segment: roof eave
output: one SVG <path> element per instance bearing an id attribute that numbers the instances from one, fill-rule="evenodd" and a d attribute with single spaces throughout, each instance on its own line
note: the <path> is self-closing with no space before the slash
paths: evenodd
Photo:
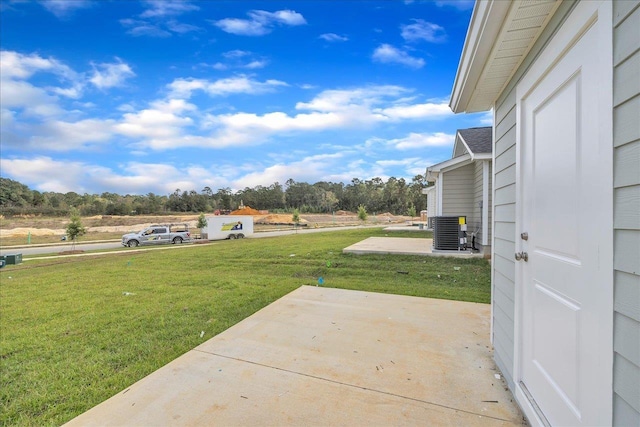
<path id="1" fill-rule="evenodd" d="M 558 0 L 539 0 L 535 2 L 520 0 L 509 1 L 493 0 L 477 0 L 473 13 L 455 80 L 450 101 L 450 107 L 454 113 L 487 111 L 491 109 L 555 13 L 562 1 Z"/>
<path id="2" fill-rule="evenodd" d="M 499 34 L 512 2 L 504 1 L 493 2 L 495 1 L 477 0 L 475 5 L 460 60 L 449 105 L 454 113 L 475 111 L 468 111 L 469 102 L 483 71 L 484 66 L 489 58 L 494 44 Z M 484 110 L 477 111 L 485 111 L 491 108 Z"/>
<path id="3" fill-rule="evenodd" d="M 492 153 L 477 153 L 473 158 L 473 160 L 477 161 L 488 160 L 492 160 L 493 158 Z"/>
<path id="4" fill-rule="evenodd" d="M 432 173 L 438 173 L 449 167 L 453 166 L 457 166 L 463 163 L 471 163 L 471 154 L 464 154 L 464 155 L 456 157 L 428 167 L 427 169 L 427 173 L 431 172 Z"/>

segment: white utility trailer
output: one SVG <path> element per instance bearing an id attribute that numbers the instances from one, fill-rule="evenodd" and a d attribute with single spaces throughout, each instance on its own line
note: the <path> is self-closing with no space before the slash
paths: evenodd
<path id="1" fill-rule="evenodd" d="M 245 215 L 218 215 L 214 216 L 206 216 L 207 226 L 205 229 L 207 236 L 206 238 L 210 240 L 235 239 L 244 238 L 253 234 L 253 217 Z"/>

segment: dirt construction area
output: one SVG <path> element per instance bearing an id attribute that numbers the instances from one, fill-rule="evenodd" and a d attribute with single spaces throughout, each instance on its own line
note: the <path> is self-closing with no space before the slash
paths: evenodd
<path id="1" fill-rule="evenodd" d="M 94 216 L 81 218 L 82 224 L 87 229 L 87 235 L 96 234 L 122 234 L 134 231 L 138 231 L 153 224 L 180 223 L 187 223 L 190 229 L 197 230 L 198 214 L 183 215 L 151 216 L 138 215 L 132 216 Z M 30 236 L 35 237 L 64 237 L 66 227 L 69 222 L 69 218 L 63 217 L 58 218 L 37 216 L 15 216 L 13 217 L 0 217 L 0 238 L 4 244 L 6 239 Z M 338 211 L 332 214 L 300 214 L 299 226 L 316 228 L 338 226 L 356 225 L 362 223 L 354 212 Z M 273 214 L 256 211 L 253 214 L 256 232 L 264 231 L 282 227 L 294 226 L 292 214 Z M 388 213 L 369 215 L 366 221 L 368 225 L 402 223 L 412 219 L 407 216 L 399 216 Z M 246 209 L 237 213 L 245 216 Z M 204 214 L 208 216 L 214 214 Z"/>

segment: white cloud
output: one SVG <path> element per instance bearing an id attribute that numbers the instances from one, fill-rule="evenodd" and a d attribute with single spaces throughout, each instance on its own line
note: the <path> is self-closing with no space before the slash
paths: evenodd
<path id="1" fill-rule="evenodd" d="M 414 19 L 414 24 L 401 25 L 401 36 L 408 41 L 419 41 L 423 40 L 428 42 L 437 43 L 445 41 L 447 37 L 444 28 L 436 24 L 425 21 L 421 19 Z"/>
<path id="2" fill-rule="evenodd" d="M 223 52 L 222 56 L 228 59 L 233 59 L 246 57 L 251 55 L 251 52 L 247 51 L 237 50 L 231 50 L 233 51 Z"/>
<path id="3" fill-rule="evenodd" d="M 282 10 L 274 12 L 269 12 L 261 10 L 254 10 L 247 13 L 253 20 L 264 23 L 266 26 L 276 22 L 292 26 L 305 25 L 306 21 L 302 15 L 292 10 Z"/>
<path id="4" fill-rule="evenodd" d="M 113 87 L 122 86 L 127 78 L 135 77 L 135 73 L 131 69 L 129 65 L 123 62 L 117 57 L 118 62 L 114 63 L 91 64 L 93 68 L 93 75 L 90 79 L 90 82 L 95 85 L 99 89 L 105 89 Z"/>
<path id="5" fill-rule="evenodd" d="M 120 134 L 135 139 L 141 139 L 147 141 L 145 145 L 170 148 L 172 139 L 180 139 L 184 133 L 185 128 L 189 127 L 194 123 L 192 118 L 182 115 L 185 113 L 194 111 L 197 107 L 187 103 L 183 100 L 170 100 L 168 101 L 158 101 L 151 104 L 151 108 L 145 109 L 135 113 L 125 113 L 122 121 L 114 126 L 114 130 Z"/>
<path id="6" fill-rule="evenodd" d="M 22 79 L 26 79 L 38 72 L 49 72 L 68 80 L 76 80 L 80 76 L 68 66 L 53 58 L 44 58 L 36 54 L 27 55 L 12 51 L 2 50 L 0 53 L 0 76 L 4 79 L 9 78 Z"/>
<path id="7" fill-rule="evenodd" d="M 118 111 L 127 112 L 133 112 L 135 111 L 135 107 L 133 105 L 126 103 L 124 104 L 122 104 L 119 106 L 117 108 Z"/>
<path id="8" fill-rule="evenodd" d="M 180 15 L 187 12 L 199 10 L 200 8 L 186 0 L 147 0 L 143 2 L 149 6 L 139 17 L 146 18 L 151 18 Z"/>
<path id="9" fill-rule="evenodd" d="M 308 103 L 297 103 L 296 109 L 310 112 L 292 115 L 281 112 L 261 114 L 243 112 L 217 115 L 207 114 L 201 124 L 202 128 L 212 131 L 207 137 L 195 137 L 183 138 L 173 144 L 203 144 L 210 147 L 222 147 L 234 145 L 247 145 L 264 143 L 274 135 L 286 135 L 302 132 L 317 132 L 334 129 L 360 128 L 374 126 L 378 123 L 416 119 L 428 120 L 441 118 L 452 114 L 446 103 L 405 104 L 393 106 L 393 102 L 389 97 L 397 97 L 406 93 L 407 89 L 396 86 L 373 86 L 349 90 L 330 90 L 322 92 Z M 392 104 L 392 106 L 384 108 L 378 106 Z M 435 144 L 435 138 L 430 141 Z"/>
<path id="10" fill-rule="evenodd" d="M 218 62 L 212 65 L 199 64 L 203 66 L 209 66 L 217 70 L 224 70 L 236 68 L 237 69 L 258 69 L 266 67 L 268 64 L 268 60 L 264 58 L 258 57 L 253 53 L 249 51 L 237 50 L 234 50 L 222 53 L 222 56 L 225 60 L 225 62 Z"/>
<path id="11" fill-rule="evenodd" d="M 197 166 L 189 166 L 177 167 L 173 165 L 156 163 L 128 162 L 122 166 L 122 172 L 110 170 L 105 171 L 99 176 L 91 176 L 92 185 L 103 188 L 113 188 L 121 194 L 144 194 L 151 191 L 157 194 L 170 194 L 179 188 L 187 191 L 200 189 L 207 185 L 213 188 L 220 184 L 226 182 L 218 179 L 213 172 Z"/>
<path id="12" fill-rule="evenodd" d="M 285 82 L 274 80 L 268 80 L 260 82 L 243 75 L 222 79 L 212 82 L 205 79 L 177 79 L 167 85 L 170 92 L 170 97 L 189 98 L 194 90 L 201 90 L 212 96 L 226 96 L 232 94 L 242 93 L 247 94 L 261 94 L 274 91 L 277 87 L 288 86 Z"/>
<path id="13" fill-rule="evenodd" d="M 493 124 L 493 110 L 489 111 L 481 114 L 479 122 L 483 125 L 488 126 L 492 126 Z"/>
<path id="14" fill-rule="evenodd" d="M 82 96 L 84 88 L 83 84 L 79 83 L 75 83 L 72 87 L 64 88 L 53 87 L 47 88 L 52 92 L 58 95 L 74 99 L 78 99 Z"/>
<path id="15" fill-rule="evenodd" d="M 472 9 L 475 3 L 475 0 L 439 0 L 435 2 L 438 7 L 442 7 L 449 6 L 462 11 Z"/>
<path id="16" fill-rule="evenodd" d="M 236 188 L 251 187 L 277 182 L 283 183 L 294 176 L 296 181 L 313 183 L 314 182 L 323 181 L 342 180 L 335 175 L 330 171 L 338 170 L 344 156 L 341 152 L 332 154 L 322 154 L 307 156 L 301 159 L 288 163 L 281 162 L 241 176 L 233 180 L 232 186 Z"/>
<path id="17" fill-rule="evenodd" d="M 174 34 L 186 34 L 192 32 L 199 32 L 204 30 L 197 26 L 180 22 L 174 19 L 164 21 L 152 20 L 154 21 L 128 18 L 119 20 L 120 24 L 127 29 L 127 34 L 134 36 L 144 36 L 162 38 L 170 37 Z"/>
<path id="18" fill-rule="evenodd" d="M 120 22 L 122 26 L 128 28 L 127 33 L 133 36 L 146 36 L 163 38 L 166 37 L 170 37 L 172 34 L 168 31 L 163 29 L 157 24 L 153 24 L 146 21 L 137 20 L 131 19 L 122 19 L 118 22 Z"/>
<path id="19" fill-rule="evenodd" d="M 65 193 L 71 191 L 82 193 L 98 194 L 105 191 L 115 192 L 119 194 L 145 194 L 152 192 L 159 194 L 171 194 L 177 187 L 185 190 L 200 189 L 207 185 L 213 188 L 228 187 L 229 181 L 219 178 L 215 170 L 208 170 L 199 166 L 186 165 L 182 167 L 172 165 L 156 163 L 129 162 L 121 165 L 121 170 L 115 170 L 94 164 L 62 159 L 57 160 L 50 157 L 40 156 L 29 159 L 8 159 L 0 158 L 0 167 L 6 175 L 41 191 L 51 191 Z"/>
<path id="20" fill-rule="evenodd" d="M 374 52 L 372 58 L 374 61 L 384 63 L 398 63 L 416 69 L 421 68 L 425 65 L 425 61 L 420 58 L 416 58 L 411 56 L 406 52 L 396 48 L 388 44 L 381 44 Z"/>
<path id="21" fill-rule="evenodd" d="M 95 144 L 102 144 L 107 142 L 113 138 L 113 120 L 87 119 L 73 122 L 67 122 L 58 120 L 47 122 L 33 128 L 36 133 L 30 136 L 29 141 L 29 145 L 34 146 L 41 150 L 64 151 L 71 151 L 81 149 L 85 149 Z"/>
<path id="22" fill-rule="evenodd" d="M 56 161 L 49 157 L 37 157 L 32 159 L 12 159 L 0 158 L 0 168 L 3 172 L 3 175 L 10 176 L 19 181 L 25 183 L 38 183 L 35 187 L 41 191 L 52 191 L 65 193 L 70 191 L 83 192 L 78 188 L 82 181 L 82 176 L 84 172 L 82 163 L 78 162 L 64 161 Z"/>
<path id="23" fill-rule="evenodd" d="M 229 129 L 244 130 L 260 130 L 269 133 L 299 131 L 300 130 L 318 130 L 346 125 L 346 115 L 340 115 L 333 113 L 319 113 L 299 114 L 294 116 L 290 116 L 281 112 L 275 112 L 262 115 L 250 113 L 240 113 L 216 116 L 211 118 L 211 123 L 218 123 Z"/>
<path id="24" fill-rule="evenodd" d="M 421 104 L 399 105 L 376 110 L 376 112 L 390 119 L 395 120 L 426 118 L 443 118 L 449 116 L 454 116 L 447 102 L 435 103 L 431 102 Z"/>
<path id="25" fill-rule="evenodd" d="M 23 109 L 26 116 L 54 116 L 62 113 L 63 111 L 58 104 L 58 95 L 76 99 L 81 96 L 83 87 L 82 75 L 77 73 L 67 66 L 54 58 L 44 58 L 36 54 L 26 55 L 12 51 L 0 51 L 0 100 L 4 108 Z M 61 80 L 69 83 L 70 87 L 57 87 L 51 86 L 42 88 L 25 81 L 38 73 L 46 73 L 53 74 Z"/>
<path id="26" fill-rule="evenodd" d="M 409 91 L 399 86 L 389 85 L 380 85 L 353 89 L 349 90 L 325 90 L 308 103 L 300 102 L 296 105 L 296 109 L 321 111 L 325 112 L 332 111 L 342 111 L 360 106 L 368 108 L 373 105 L 382 103 L 386 99 L 396 97 Z"/>
<path id="27" fill-rule="evenodd" d="M 442 132 L 438 132 L 434 133 L 411 133 L 407 136 L 403 138 L 393 139 L 385 141 L 379 140 L 386 145 L 394 148 L 400 150 L 422 149 L 430 147 L 439 147 L 452 146 L 455 139 L 455 135 L 449 134 Z"/>
<path id="28" fill-rule="evenodd" d="M 228 33 L 247 36 L 259 36 L 267 34 L 271 32 L 275 26 L 279 24 L 293 26 L 306 25 L 306 21 L 302 15 L 292 10 L 282 10 L 274 12 L 269 12 L 261 10 L 253 10 L 247 13 L 251 19 L 226 18 L 216 21 L 211 21 L 213 25 Z"/>
<path id="29" fill-rule="evenodd" d="M 268 63 L 268 61 L 264 60 L 254 60 L 242 66 L 242 68 L 251 69 L 258 69 L 266 67 Z"/>
<path id="30" fill-rule="evenodd" d="M 194 32 L 203 31 L 200 27 L 193 25 L 179 22 L 175 20 L 167 21 L 166 25 L 169 30 L 175 33 L 181 34 L 185 34 L 190 32 Z"/>
<path id="31" fill-rule="evenodd" d="M 238 35 L 253 36 L 259 36 L 267 34 L 271 32 L 271 29 L 265 26 L 260 22 L 234 18 L 226 18 L 215 22 L 215 25 L 223 31 L 229 33 Z"/>
<path id="32" fill-rule="evenodd" d="M 59 107 L 57 97 L 49 95 L 46 91 L 40 88 L 36 87 L 25 81 L 21 81 L 8 79 L 0 79 L 0 83 L 2 87 L 0 91 L 0 102 L 3 108 L 16 109 L 23 109 L 26 116 L 54 116 L 62 113 L 64 111 Z"/>
<path id="33" fill-rule="evenodd" d="M 76 10 L 87 8 L 91 7 L 94 3 L 88 0 L 43 0 L 39 2 L 42 6 L 59 18 L 63 18 L 67 17 L 71 14 Z"/>
<path id="34" fill-rule="evenodd" d="M 321 35 L 320 34 L 319 38 L 329 42 L 340 42 L 349 41 L 348 37 L 339 35 L 334 33 L 326 33 Z"/>

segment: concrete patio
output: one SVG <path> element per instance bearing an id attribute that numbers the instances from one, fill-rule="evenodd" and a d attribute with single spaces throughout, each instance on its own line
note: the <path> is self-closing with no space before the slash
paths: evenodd
<path id="1" fill-rule="evenodd" d="M 523 425 L 523 417 L 495 368 L 489 341 L 490 305 L 315 287 L 303 286 L 175 360 L 99 405 L 69 422 L 68 426 L 115 425 L 222 425 L 226 426 L 343 425 L 348 426 L 435 425 L 496 426 Z"/>
<path id="2" fill-rule="evenodd" d="M 433 239 L 427 238 L 386 237 L 370 237 L 343 249 L 343 253 L 350 253 L 359 255 L 368 254 L 385 254 L 408 255 L 437 256 L 444 256 L 462 258 L 483 258 L 482 253 L 473 253 L 466 251 L 433 251 Z"/>

